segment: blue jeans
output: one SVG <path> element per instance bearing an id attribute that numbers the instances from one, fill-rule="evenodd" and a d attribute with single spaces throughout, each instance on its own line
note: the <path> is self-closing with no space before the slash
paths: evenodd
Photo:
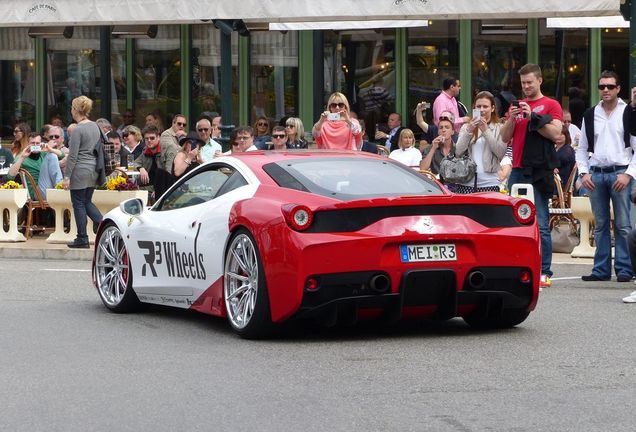
<path id="1" fill-rule="evenodd" d="M 552 250 L 552 245 L 549 227 L 549 211 L 548 206 L 551 196 L 542 194 L 537 188 L 533 186 L 535 208 L 539 230 L 541 249 L 541 273 L 550 276 L 554 275 L 551 270 Z M 522 168 L 513 168 L 508 181 L 508 190 L 512 190 L 513 184 L 521 183 L 532 184 L 532 179 L 530 175 L 525 175 Z"/>
<path id="2" fill-rule="evenodd" d="M 92 202 L 92 196 L 95 188 L 87 188 L 85 189 L 71 190 L 70 193 L 77 230 L 77 241 L 83 243 L 88 243 L 87 226 L 87 216 L 91 219 L 96 226 L 102 221 L 102 216 L 100 212 Z"/>
<path id="3" fill-rule="evenodd" d="M 596 188 L 588 193 L 595 221 L 595 239 L 596 249 L 592 274 L 602 279 L 611 279 L 612 253 L 610 228 L 611 224 L 610 199 L 613 207 L 614 217 L 615 255 L 614 267 L 616 275 L 629 277 L 633 276 L 630 257 L 628 249 L 627 238 L 631 230 L 630 223 L 630 211 L 631 207 L 630 194 L 632 186 L 632 180 L 622 192 L 615 192 L 612 187 L 619 173 L 625 173 L 625 168 L 614 172 L 605 173 L 601 172 L 591 172 L 592 180 Z"/>

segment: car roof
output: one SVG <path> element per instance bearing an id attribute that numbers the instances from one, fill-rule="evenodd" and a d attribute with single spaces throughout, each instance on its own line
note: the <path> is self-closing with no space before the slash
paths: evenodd
<path id="1" fill-rule="evenodd" d="M 311 157 L 315 159 L 324 158 L 363 158 L 383 160 L 387 161 L 387 158 L 367 152 L 357 151 L 325 150 L 295 150 L 283 151 L 259 150 L 258 151 L 240 152 L 229 155 L 226 157 L 237 159 L 244 163 L 259 179 L 262 182 L 269 183 L 274 181 L 262 169 L 263 166 L 270 163 L 276 163 L 285 160 L 297 160 Z"/>

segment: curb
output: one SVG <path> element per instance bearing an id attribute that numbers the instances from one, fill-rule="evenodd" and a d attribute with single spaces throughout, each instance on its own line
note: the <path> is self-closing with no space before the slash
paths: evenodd
<path id="1" fill-rule="evenodd" d="M 0 259 L 19 259 L 38 260 L 42 259 L 55 260 L 59 260 L 92 261 L 93 255 L 93 248 L 87 249 L 69 249 L 66 245 L 62 244 L 49 245 L 44 242 L 34 242 L 31 238 L 27 242 L 17 243 L 0 243 Z M 29 244 L 29 242 L 39 243 L 41 244 Z"/>

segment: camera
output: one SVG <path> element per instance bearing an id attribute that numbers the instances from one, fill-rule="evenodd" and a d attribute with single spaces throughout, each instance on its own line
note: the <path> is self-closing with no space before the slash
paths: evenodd
<path id="1" fill-rule="evenodd" d="M 417 111 L 420 106 L 425 110 L 429 109 L 430 107 L 430 103 L 422 101 L 416 105 L 416 107 L 413 112 L 413 115 L 416 115 Z"/>
<path id="2" fill-rule="evenodd" d="M 515 107 L 519 107 L 519 101 L 517 100 L 513 100 L 511 103 L 511 105 Z"/>
<path id="3" fill-rule="evenodd" d="M 327 115 L 327 119 L 330 121 L 336 121 L 340 120 L 340 114 L 338 113 L 328 113 Z"/>
<path id="4" fill-rule="evenodd" d="M 30 146 L 30 150 L 32 153 L 36 153 L 41 151 L 41 146 L 39 145 L 32 145 Z"/>

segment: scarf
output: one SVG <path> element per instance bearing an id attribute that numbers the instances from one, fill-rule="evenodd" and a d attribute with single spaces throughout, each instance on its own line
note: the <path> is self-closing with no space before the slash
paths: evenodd
<path id="1" fill-rule="evenodd" d="M 149 157 L 156 156 L 160 154 L 160 146 L 158 145 L 153 149 L 146 147 L 143 152 L 144 155 Z"/>

